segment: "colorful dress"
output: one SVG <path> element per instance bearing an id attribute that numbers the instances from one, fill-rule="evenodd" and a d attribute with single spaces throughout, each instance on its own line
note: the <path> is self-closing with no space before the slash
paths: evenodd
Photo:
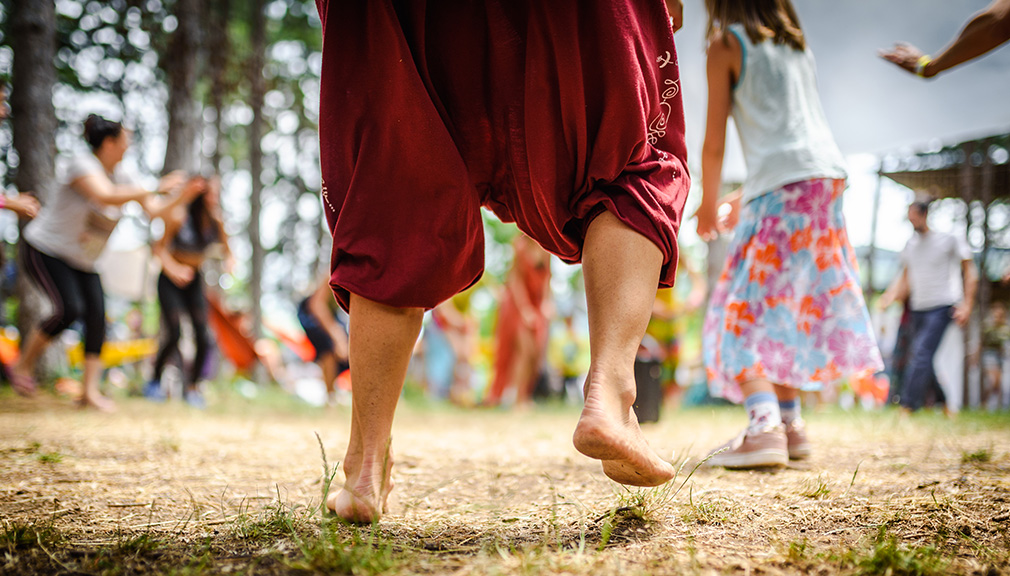
<path id="1" fill-rule="evenodd" d="M 814 179 L 791 184 L 752 200 L 743 207 L 729 251 L 728 260 L 713 293 L 703 331 L 703 349 L 711 394 L 736 402 L 744 400 L 739 384 L 759 378 L 801 390 L 817 390 L 852 376 L 863 376 L 881 370 L 883 365 L 858 280 L 856 260 L 845 229 L 841 200 L 845 180 Z"/>

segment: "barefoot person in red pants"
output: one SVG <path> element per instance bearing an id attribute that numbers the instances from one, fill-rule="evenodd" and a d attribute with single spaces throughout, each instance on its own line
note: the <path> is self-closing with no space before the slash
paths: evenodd
<path id="1" fill-rule="evenodd" d="M 476 282 L 482 273 L 484 248 L 480 207 L 485 205 L 567 263 L 583 262 L 589 316 L 592 363 L 585 387 L 586 403 L 573 437 L 577 450 L 602 462 L 604 473 L 621 484 L 659 486 L 673 477 L 676 470 L 649 448 L 631 408 L 635 398 L 634 359 L 650 316 L 657 287 L 673 284 L 678 256 L 677 235 L 689 186 L 679 74 L 672 30 L 680 24 L 659 0 L 599 0 L 436 2 L 417 0 L 362 2 L 317 1 L 324 37 L 319 123 L 324 206 L 333 240 L 330 283 L 338 300 L 350 313 L 350 361 L 353 385 L 351 437 L 344 462 L 345 484 L 328 499 L 327 506 L 342 518 L 360 523 L 379 520 L 392 487 L 390 438 L 393 417 L 424 312 Z"/>

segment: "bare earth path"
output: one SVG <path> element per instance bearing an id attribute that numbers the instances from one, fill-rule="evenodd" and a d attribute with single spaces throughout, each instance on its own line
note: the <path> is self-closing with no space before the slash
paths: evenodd
<path id="1" fill-rule="evenodd" d="M 436 406 L 402 406 L 394 426 L 395 484 L 390 512 L 377 527 L 350 527 L 321 518 L 318 507 L 323 491 L 320 437 L 332 468 L 344 451 L 349 415 L 347 409 L 308 409 L 280 395 L 248 401 L 237 396 L 222 398 L 206 412 L 124 398 L 116 415 L 82 412 L 49 395 L 31 402 L 14 396 L 0 389 L 0 574 L 188 574 L 211 573 L 268 574 L 622 574 L 707 573 L 930 574 L 1010 574 L 1010 415 L 965 415 L 953 422 L 926 413 L 901 422 L 894 413 L 834 412 L 807 415 L 817 452 L 810 461 L 774 472 L 731 472 L 703 467 L 676 493 L 698 458 L 736 433 L 744 418 L 738 410 L 705 408 L 666 414 L 660 423 L 645 428 L 649 442 L 674 462 L 691 459 L 675 482 L 657 490 L 626 490 L 606 480 L 597 463 L 578 455 L 570 441 L 578 410 L 558 407 L 519 413 L 459 410 Z"/>

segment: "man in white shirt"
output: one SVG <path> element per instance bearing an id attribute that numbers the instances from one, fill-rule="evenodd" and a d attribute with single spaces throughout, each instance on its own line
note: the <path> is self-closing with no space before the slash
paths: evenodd
<path id="1" fill-rule="evenodd" d="M 926 391 L 936 380 L 933 365 L 933 358 L 951 318 L 961 327 L 966 326 L 970 318 L 978 277 L 971 250 L 964 237 L 931 230 L 927 225 L 928 202 L 914 202 L 908 208 L 908 218 L 915 231 L 901 254 L 903 267 L 901 283 L 907 287 L 912 318 L 912 339 L 907 367 L 904 371 L 900 402 L 903 409 L 911 412 L 923 407 Z M 895 297 L 890 290 L 882 298 L 881 307 L 888 306 Z"/>

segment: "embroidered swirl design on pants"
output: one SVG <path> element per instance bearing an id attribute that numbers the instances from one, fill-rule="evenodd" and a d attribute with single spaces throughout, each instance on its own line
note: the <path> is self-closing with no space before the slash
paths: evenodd
<path id="1" fill-rule="evenodd" d="M 666 78 L 663 82 L 666 87 L 661 94 L 661 100 L 658 106 L 660 110 L 656 117 L 651 121 L 648 127 L 647 140 L 650 145 L 656 145 L 659 139 L 665 137 L 667 130 L 667 125 L 672 113 L 672 107 L 668 102 L 679 95 L 680 90 L 679 81 Z M 657 61 L 660 65 L 659 68 L 662 69 L 674 62 L 670 52 L 666 51 L 664 55 L 657 57 Z"/>

